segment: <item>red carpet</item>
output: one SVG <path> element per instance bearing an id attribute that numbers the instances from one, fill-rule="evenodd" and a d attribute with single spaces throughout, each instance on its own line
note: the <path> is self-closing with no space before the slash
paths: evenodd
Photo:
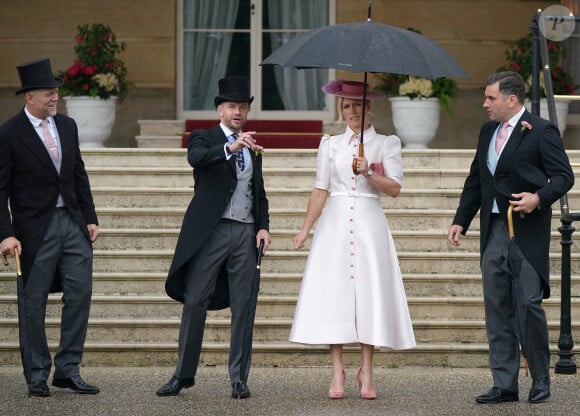
<path id="1" fill-rule="evenodd" d="M 265 148 L 297 148 L 314 149 L 318 148 L 322 134 L 323 124 L 321 120 L 249 120 L 245 126 L 243 131 L 256 131 L 256 139 L 259 144 Z M 203 130 L 211 128 L 218 124 L 218 120 L 185 120 L 185 129 L 186 133 L 182 136 L 182 147 L 187 147 L 188 140 L 190 132 L 194 130 Z"/>

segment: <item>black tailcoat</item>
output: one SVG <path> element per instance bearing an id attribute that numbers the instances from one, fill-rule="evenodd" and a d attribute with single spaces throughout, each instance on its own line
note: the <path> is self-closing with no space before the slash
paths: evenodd
<path id="1" fill-rule="evenodd" d="M 224 148 L 227 138 L 218 124 L 212 129 L 191 132 L 188 143 L 188 162 L 193 167 L 194 187 L 194 195 L 186 211 L 165 287 L 168 296 L 183 303 L 184 283 L 184 267 L 206 242 L 219 221 L 233 195 L 237 182 L 235 158 L 226 159 Z M 255 231 L 262 229 L 269 230 L 268 202 L 265 191 L 262 173 L 262 156 L 250 151 L 253 164 L 253 214 Z M 229 307 L 229 297 L 225 267 L 218 278 L 215 295 L 210 304 L 210 309 L 223 309 Z"/>
<path id="2" fill-rule="evenodd" d="M 53 117 L 60 139 L 62 157 L 60 175 L 55 167 L 49 154 L 23 109 L 20 112 L 0 126 L 0 241 L 12 235 L 22 242 L 22 269 L 25 283 L 56 208 L 59 193 L 61 194 L 68 209 L 86 236 L 90 241 L 87 224 L 98 224 L 97 217 L 88 178 L 79 148 L 77 127 L 73 119 L 60 114 Z M 56 292 L 60 291 L 60 276 L 56 277 L 51 291 Z M 10 212 L 8 208 L 8 200 L 10 204 Z"/>
<path id="3" fill-rule="evenodd" d="M 539 117 L 525 111 L 513 130 L 507 143 L 499 159 L 494 175 L 491 174 L 487 165 L 487 157 L 489 146 L 498 123 L 490 121 L 483 125 L 480 132 L 476 153 L 467 177 L 453 224 L 462 225 L 464 235 L 476 213 L 480 209 L 480 249 L 482 254 L 488 237 L 493 199 L 496 198 L 502 219 L 507 222 L 508 199 L 498 191 L 493 182 L 509 175 L 519 166 L 528 163 L 542 171 L 548 179 L 544 186 L 536 191 L 540 199 L 540 207 L 522 218 L 514 212 L 515 241 L 528 261 L 536 270 L 542 279 L 544 299 L 550 297 L 549 276 L 549 250 L 552 212 L 551 206 L 571 188 L 574 182 L 574 175 L 557 129 L 554 125 Z M 526 121 L 532 128 L 523 128 L 522 121 Z"/>

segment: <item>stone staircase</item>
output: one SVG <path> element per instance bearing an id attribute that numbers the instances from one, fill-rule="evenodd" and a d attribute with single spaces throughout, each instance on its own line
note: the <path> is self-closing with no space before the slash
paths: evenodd
<path id="1" fill-rule="evenodd" d="M 83 151 L 99 215 L 101 236 L 95 246 L 93 298 L 84 361 L 85 365 L 175 365 L 181 305 L 165 296 L 164 284 L 184 212 L 193 192 L 192 174 L 183 149 L 142 148 L 138 149 L 88 149 Z M 417 342 L 416 349 L 400 352 L 377 352 L 375 363 L 387 366 L 405 365 L 475 367 L 488 365 L 480 278 L 478 220 L 459 249 L 447 245 L 446 236 L 474 152 L 457 150 L 407 150 L 403 154 L 406 180 L 400 196 L 394 200 L 385 196 L 382 201 L 397 247 Z M 328 350 L 291 344 L 287 340 L 308 250 L 293 250 L 290 241 L 302 224 L 308 197 L 314 183 L 316 150 L 271 149 L 264 153 L 264 175 L 270 205 L 272 245 L 263 260 L 261 287 L 254 334 L 254 364 L 268 366 L 328 365 Z M 14 269 L 1 268 L 0 273 L 0 365 L 20 364 Z M 211 365 L 227 363 L 229 328 L 229 310 L 209 313 L 201 364 Z M 553 298 L 545 301 L 553 353 L 557 351 L 560 309 L 560 260 L 559 209 L 557 205 L 551 250 Z M 47 317 L 47 332 L 52 350 L 58 342 L 60 298 L 51 294 Z M 580 316 L 580 290 L 577 285 L 580 274 L 579 253 L 574 244 L 572 263 L 573 284 L 572 317 Z M 358 348 L 346 349 L 345 365 L 356 365 L 360 361 Z M 571 210 L 580 209 L 580 194 L 573 190 L 569 196 Z M 573 321 L 573 334 L 579 334 L 580 321 Z M 580 160 L 580 151 L 569 153 L 574 162 Z"/>

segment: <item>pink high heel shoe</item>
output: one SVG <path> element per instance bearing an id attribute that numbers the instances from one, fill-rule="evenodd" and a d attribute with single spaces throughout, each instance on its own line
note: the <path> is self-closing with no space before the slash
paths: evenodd
<path id="1" fill-rule="evenodd" d="M 377 399 L 376 398 L 376 392 L 374 388 L 371 390 L 367 392 L 363 392 L 362 387 L 361 375 L 360 375 L 362 368 L 361 366 L 356 372 L 356 376 L 359 386 L 360 397 L 364 399 L 371 400 Z"/>
<path id="2" fill-rule="evenodd" d="M 342 390 L 334 391 L 329 389 L 328 396 L 331 399 L 340 399 L 344 398 L 344 383 L 346 379 L 346 374 L 344 370 L 343 371 L 342 373 L 343 377 Z"/>

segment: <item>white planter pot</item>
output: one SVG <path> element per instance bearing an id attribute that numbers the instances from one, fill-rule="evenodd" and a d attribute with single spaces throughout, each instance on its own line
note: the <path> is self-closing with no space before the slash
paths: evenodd
<path id="1" fill-rule="evenodd" d="M 428 143 L 434 138 L 438 127 L 439 121 L 440 106 L 438 98 L 418 99 L 411 100 L 409 97 L 391 97 L 390 100 L 394 125 L 397 135 L 401 140 L 405 148 L 427 148 Z"/>
<path id="2" fill-rule="evenodd" d="M 558 129 L 560 130 L 560 134 L 563 138 L 566 128 L 568 111 L 569 109 L 569 101 L 565 100 L 556 100 L 555 103 L 557 121 Z M 545 119 L 549 121 L 549 114 L 547 102 L 547 99 L 543 98 L 540 101 L 540 116 Z M 526 109 L 531 112 L 531 101 L 526 98 L 525 103 Z"/>
<path id="3" fill-rule="evenodd" d="M 97 97 L 73 96 L 64 97 L 68 116 L 74 119 L 78 127 L 80 146 L 87 148 L 103 147 L 106 140 L 110 137 L 115 118 L 117 97 L 112 97 L 108 99 L 104 100 Z"/>

